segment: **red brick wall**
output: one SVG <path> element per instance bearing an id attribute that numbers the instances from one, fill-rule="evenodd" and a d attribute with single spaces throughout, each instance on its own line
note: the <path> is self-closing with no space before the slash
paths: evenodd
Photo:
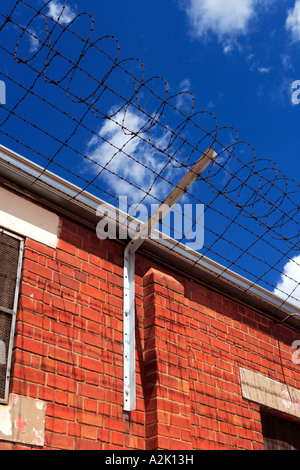
<path id="1" fill-rule="evenodd" d="M 146 422 L 146 436 L 151 436 L 147 443 L 150 448 L 155 448 L 156 444 L 162 448 L 173 449 L 200 449 L 205 450 L 236 449 L 259 450 L 264 448 L 261 424 L 260 406 L 243 398 L 240 383 L 240 367 L 246 368 L 292 387 L 299 388 L 300 368 L 292 363 L 292 342 L 299 337 L 297 333 L 222 295 L 183 277 L 165 275 L 155 270 L 150 270 L 144 278 L 146 285 L 144 292 L 145 318 L 145 352 L 149 378 L 152 377 L 152 390 L 148 402 Z M 151 348 L 147 349 L 147 337 Z M 152 408 L 156 414 L 153 418 Z"/>
<path id="2" fill-rule="evenodd" d="M 61 228 L 60 240 L 55 250 L 28 239 L 25 248 L 19 310 L 17 320 L 11 386 L 11 392 L 47 401 L 45 444 L 46 449 L 233 449 L 263 449 L 259 406 L 242 398 L 238 368 L 244 367 L 297 388 L 299 381 L 299 367 L 291 362 L 292 342 L 300 337 L 296 333 L 227 297 L 137 254 L 136 259 L 136 331 L 137 409 L 128 416 L 123 414 L 122 324 L 123 247 L 115 241 L 99 241 L 95 233 L 64 219 Z M 0 442 L 0 448 L 25 448 L 16 444 Z"/>

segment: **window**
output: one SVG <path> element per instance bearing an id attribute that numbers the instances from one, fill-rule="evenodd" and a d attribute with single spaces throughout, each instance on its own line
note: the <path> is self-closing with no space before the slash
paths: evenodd
<path id="1" fill-rule="evenodd" d="M 0 403 L 6 403 L 8 399 L 11 362 L 15 324 L 17 309 L 19 290 L 23 249 L 23 240 L 19 237 L 9 233 L 0 228 Z"/>
<path id="2" fill-rule="evenodd" d="M 299 423 L 280 418 L 274 415 L 262 413 L 262 428 L 264 439 L 264 446 L 265 450 L 300 450 L 300 425 Z"/>

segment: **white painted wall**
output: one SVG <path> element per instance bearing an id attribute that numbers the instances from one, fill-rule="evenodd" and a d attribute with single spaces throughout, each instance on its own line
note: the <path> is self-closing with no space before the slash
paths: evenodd
<path id="1" fill-rule="evenodd" d="M 0 227 L 2 227 L 12 231 L 22 236 L 27 237 L 51 247 L 55 248 L 57 244 L 59 221 L 59 217 L 55 214 L 24 198 L 12 192 L 0 187 Z"/>

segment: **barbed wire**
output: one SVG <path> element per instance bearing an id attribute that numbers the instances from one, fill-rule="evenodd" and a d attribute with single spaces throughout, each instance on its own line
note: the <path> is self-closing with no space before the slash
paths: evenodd
<path id="1" fill-rule="evenodd" d="M 46 1 L 40 9 L 23 0 L 15 0 L 8 12 L 0 11 L 0 52 L 3 66 L 0 75 L 13 88 L 8 104 L 1 107 L 0 132 L 4 142 L 13 142 L 16 150 L 21 149 L 27 157 L 41 164 L 42 170 L 33 184 L 37 183 L 46 171 L 54 169 L 59 176 L 66 176 L 80 188 L 73 198 L 77 198 L 86 190 L 116 203 L 121 194 L 126 196 L 139 208 L 151 202 L 162 203 L 168 192 L 175 187 L 184 172 L 188 171 L 208 147 L 215 150 L 218 157 L 187 193 L 185 201 L 205 205 L 205 244 L 198 247 L 200 254 L 221 262 L 224 268 L 219 276 L 229 269 L 242 273 L 252 282 L 265 286 L 269 291 L 275 291 L 283 298 L 282 305 L 287 301 L 300 305 L 297 278 L 282 269 L 290 262 L 299 270 L 299 184 L 294 180 L 287 178 L 272 159 L 258 158 L 252 145 L 239 139 L 238 131 L 233 126 L 219 126 L 216 116 L 208 110 L 197 110 L 194 95 L 188 89 L 171 94 L 166 80 L 158 76 L 147 78 L 145 67 L 138 58 L 121 58 L 121 46 L 114 35 L 94 38 L 95 24 L 93 17 L 85 11 L 65 21 L 66 0 L 56 18 L 49 12 L 52 0 Z M 188 223 L 191 234 L 200 223 L 196 216 Z M 190 238 L 186 235 L 175 239 L 173 249 Z M 283 275 L 290 289 L 279 287 Z"/>

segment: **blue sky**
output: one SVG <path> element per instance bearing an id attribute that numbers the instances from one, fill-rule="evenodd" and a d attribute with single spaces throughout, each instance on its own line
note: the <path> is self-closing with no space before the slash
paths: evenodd
<path id="1" fill-rule="evenodd" d="M 293 157 L 299 148 L 298 137 L 298 124 L 300 127 L 300 107 L 291 103 L 291 85 L 294 80 L 300 79 L 299 53 L 300 49 L 300 3 L 293 0 L 247 0 L 229 1 L 215 0 L 197 1 L 171 0 L 144 2 L 130 0 L 126 2 L 118 1 L 103 2 L 99 1 L 82 2 L 69 0 L 70 7 L 79 12 L 87 10 L 94 16 L 97 34 L 115 34 L 119 40 L 123 57 L 138 57 L 144 64 L 148 76 L 161 75 L 167 80 L 171 92 L 176 93 L 184 87 L 195 93 L 197 109 L 210 109 L 217 117 L 220 124 L 238 128 L 240 139 L 248 141 L 256 148 L 259 156 L 274 159 L 289 176 L 294 177 L 300 170 L 300 159 Z"/>
<path id="2" fill-rule="evenodd" d="M 300 106 L 292 101 L 292 83 L 300 79 L 300 0 L 152 0 L 148 2 L 112 0 L 68 0 L 64 9 L 62 0 L 32 0 L 29 5 L 38 9 L 44 7 L 43 12 L 55 20 L 60 16 L 60 25 L 65 26 L 79 14 L 86 12 L 91 15 L 82 15 L 73 25 L 73 30 L 84 38 L 88 37 L 92 16 L 94 21 L 91 42 L 101 37 L 113 35 L 119 40 L 119 59 L 138 58 L 144 65 L 146 78 L 163 77 L 167 84 L 169 96 L 185 91 L 193 93 L 195 100 L 195 110 L 205 110 L 217 116 L 219 126 L 231 126 L 238 130 L 239 140 L 249 142 L 255 149 L 257 158 L 273 160 L 287 177 L 299 181 L 300 177 Z M 66 99 L 65 93 L 48 81 L 56 79 L 65 86 L 66 64 L 55 57 L 47 67 L 47 82 L 40 76 L 31 90 L 65 111 L 72 118 L 67 118 L 32 94 L 24 97 L 25 88 L 31 85 L 35 75 L 27 65 L 18 64 L 2 47 L 0 72 L 7 88 L 7 108 L 0 112 L 2 127 L 1 143 L 42 165 L 48 164 L 44 157 L 55 159 L 48 168 L 84 188 L 84 181 L 96 177 L 96 167 L 87 166 L 80 155 L 88 155 L 91 161 L 110 165 L 111 173 L 106 173 L 105 192 L 95 192 L 101 197 L 108 200 L 113 192 L 132 193 L 128 182 L 134 182 L 142 188 L 148 188 L 152 183 L 150 167 L 163 172 L 165 178 L 154 186 L 153 195 L 163 197 L 171 187 L 164 180 L 175 182 L 182 176 L 182 170 L 169 166 L 164 169 L 166 162 L 163 157 L 158 159 L 154 151 L 134 139 L 130 141 L 101 115 L 85 115 L 84 106 Z M 282 290 L 291 292 L 296 286 L 294 281 L 299 271 L 298 249 L 271 238 L 254 242 L 257 237 L 264 236 L 263 226 L 245 216 L 239 224 L 228 227 L 229 220 L 239 216 L 238 206 L 234 207 L 212 193 L 208 195 L 209 187 L 202 182 L 193 189 L 196 200 L 208 205 L 214 201 L 214 210 L 206 212 L 206 247 L 201 252 L 271 290 L 275 289 L 285 268 L 289 277 L 283 278 Z M 37 18 L 28 25 L 30 32 L 19 39 L 21 31 L 15 24 L 26 26 L 33 13 L 23 0 L 13 15 L 14 23 L 5 26 L 1 33 L 2 46 L 13 52 L 17 43 L 17 55 L 41 71 L 42 52 L 38 52 L 39 40 L 45 41 L 45 27 L 41 18 Z M 106 58 L 89 50 L 81 64 L 93 77 L 102 76 L 108 65 Z M 120 125 L 125 111 L 118 112 L 120 104 L 114 95 L 105 92 L 101 98 L 102 113 L 110 113 Z M 66 56 L 76 60 L 82 43 L 66 32 L 63 41 L 58 41 L 58 48 Z M 134 83 L 127 75 L 119 71 L 110 77 L 110 84 L 122 95 L 129 96 Z M 122 145 L 129 155 L 143 154 L 142 166 L 112 153 L 112 147 L 98 140 L 100 134 L 117 147 Z M 71 84 L 77 95 L 86 97 L 93 88 L 92 80 L 78 74 Z M 145 124 L 142 114 L 129 110 L 126 116 L 126 125 L 134 131 Z M 7 119 L 7 110 L 15 107 L 16 113 L 32 122 L 55 135 L 55 140 L 12 115 Z M 159 105 L 153 97 L 144 90 L 140 97 L 142 105 L 151 115 Z M 173 98 L 173 103 L 186 113 L 190 108 L 192 95 L 184 94 Z M 112 56 L 117 54 L 117 43 L 113 38 L 94 43 Z M 166 111 L 162 119 L 164 124 L 176 127 L 180 121 L 175 113 Z M 82 121 L 95 134 L 87 133 L 83 127 L 72 137 L 73 117 Z M 125 66 L 137 76 L 141 76 L 141 63 L 132 60 L 123 62 Z M 152 133 L 152 139 L 156 146 L 163 147 L 168 137 L 165 132 Z M 154 90 L 162 96 L 165 91 L 165 84 L 157 78 L 150 82 Z M 213 129 L 213 119 L 207 114 L 199 118 L 200 125 Z M 220 132 L 225 143 L 234 141 L 235 133 L 229 129 Z M 296 233 L 298 222 L 289 221 L 285 228 L 288 237 Z M 214 184 L 225 184 L 227 168 L 213 179 Z M 0 11 L 4 16 L 13 8 L 14 0 L 1 5 Z M 291 182 L 289 187 L 297 208 L 298 185 Z M 190 128 L 185 130 L 187 138 L 195 143 L 200 137 Z M 247 161 L 251 152 L 246 143 L 240 154 Z M 239 196 L 237 188 L 232 194 L 247 201 L 247 190 Z M 282 210 L 291 211 L 295 208 L 286 200 Z M 61 149 L 59 143 L 67 140 L 71 146 Z M 6 77 L 13 77 L 25 87 L 20 87 Z M 114 173 L 123 176 L 116 184 Z M 287 265 L 290 257 L 293 265 Z M 75 153 L 69 147 L 77 149 Z"/>

